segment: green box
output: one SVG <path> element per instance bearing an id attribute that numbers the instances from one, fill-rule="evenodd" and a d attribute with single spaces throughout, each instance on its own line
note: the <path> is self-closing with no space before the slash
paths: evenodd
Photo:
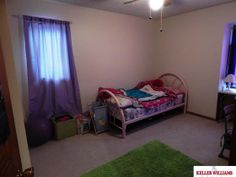
<path id="1" fill-rule="evenodd" d="M 70 119 L 65 121 L 56 122 L 55 119 L 52 119 L 52 120 L 54 127 L 55 138 L 58 140 L 59 140 L 69 137 L 73 136 L 77 134 L 77 123 L 75 118 Z"/>

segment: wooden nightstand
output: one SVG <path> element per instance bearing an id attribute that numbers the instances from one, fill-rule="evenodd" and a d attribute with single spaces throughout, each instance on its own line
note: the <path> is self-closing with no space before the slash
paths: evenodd
<path id="1" fill-rule="evenodd" d="M 223 109 L 225 105 L 234 104 L 236 105 L 236 93 L 234 92 L 226 91 L 222 91 L 224 92 L 218 92 L 217 108 L 216 119 L 218 121 L 222 121 L 223 119 Z"/>

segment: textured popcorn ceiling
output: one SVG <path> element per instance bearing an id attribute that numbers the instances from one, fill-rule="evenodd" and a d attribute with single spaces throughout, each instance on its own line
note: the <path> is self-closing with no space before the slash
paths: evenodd
<path id="1" fill-rule="evenodd" d="M 131 4 L 125 5 L 122 3 L 127 0 L 54 0 L 57 1 L 64 2 L 86 7 L 99 9 L 126 14 L 142 17 L 149 17 L 149 11 L 148 0 L 140 0 Z M 199 9 L 222 4 L 236 1 L 234 0 L 171 0 L 173 1 L 172 5 L 169 6 L 164 8 L 164 15 L 165 17 L 188 12 Z M 155 19 L 157 19 L 161 16 L 159 12 L 153 12 L 152 15 Z M 224 13 L 226 12 L 221 12 Z"/>

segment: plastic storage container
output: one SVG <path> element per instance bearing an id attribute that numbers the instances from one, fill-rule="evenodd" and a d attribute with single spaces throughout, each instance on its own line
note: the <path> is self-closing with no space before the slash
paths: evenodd
<path id="1" fill-rule="evenodd" d="M 62 116 L 58 116 L 56 117 L 52 117 L 51 119 L 53 123 L 54 127 L 54 131 L 55 137 L 58 141 L 59 140 L 76 135 L 77 133 L 77 124 L 76 119 L 71 116 L 70 115 L 68 120 L 58 121 L 57 122 L 57 118 L 61 117 Z"/>

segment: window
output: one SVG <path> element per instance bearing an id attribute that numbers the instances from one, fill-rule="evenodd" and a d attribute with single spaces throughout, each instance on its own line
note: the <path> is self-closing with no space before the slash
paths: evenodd
<path id="1" fill-rule="evenodd" d="M 50 116 L 64 113 L 68 113 L 72 115 L 75 115 L 81 112 L 81 105 L 79 87 L 78 79 L 77 78 L 72 49 L 70 27 L 70 23 L 68 22 L 57 20 L 40 18 L 36 17 L 24 16 L 25 51 L 26 53 L 29 95 L 29 119 L 34 119 L 43 118 L 48 119 Z"/>
<path id="2" fill-rule="evenodd" d="M 226 75 L 231 74 L 235 74 L 236 72 L 236 26 L 233 26 L 231 31 L 230 29 L 231 34 L 230 37 L 229 50 L 228 55 L 228 59 L 226 69 Z"/>
<path id="3" fill-rule="evenodd" d="M 51 80 L 57 81 L 70 79 L 68 54 L 68 50 L 66 36 L 66 28 L 64 24 L 56 22 L 52 23 L 47 21 L 43 23 L 38 21 L 31 21 L 31 23 L 28 23 L 29 25 L 28 31 L 29 35 L 29 45 L 30 53 L 32 61 L 32 66 L 33 70 L 38 77 L 37 78 L 50 81 Z"/>

